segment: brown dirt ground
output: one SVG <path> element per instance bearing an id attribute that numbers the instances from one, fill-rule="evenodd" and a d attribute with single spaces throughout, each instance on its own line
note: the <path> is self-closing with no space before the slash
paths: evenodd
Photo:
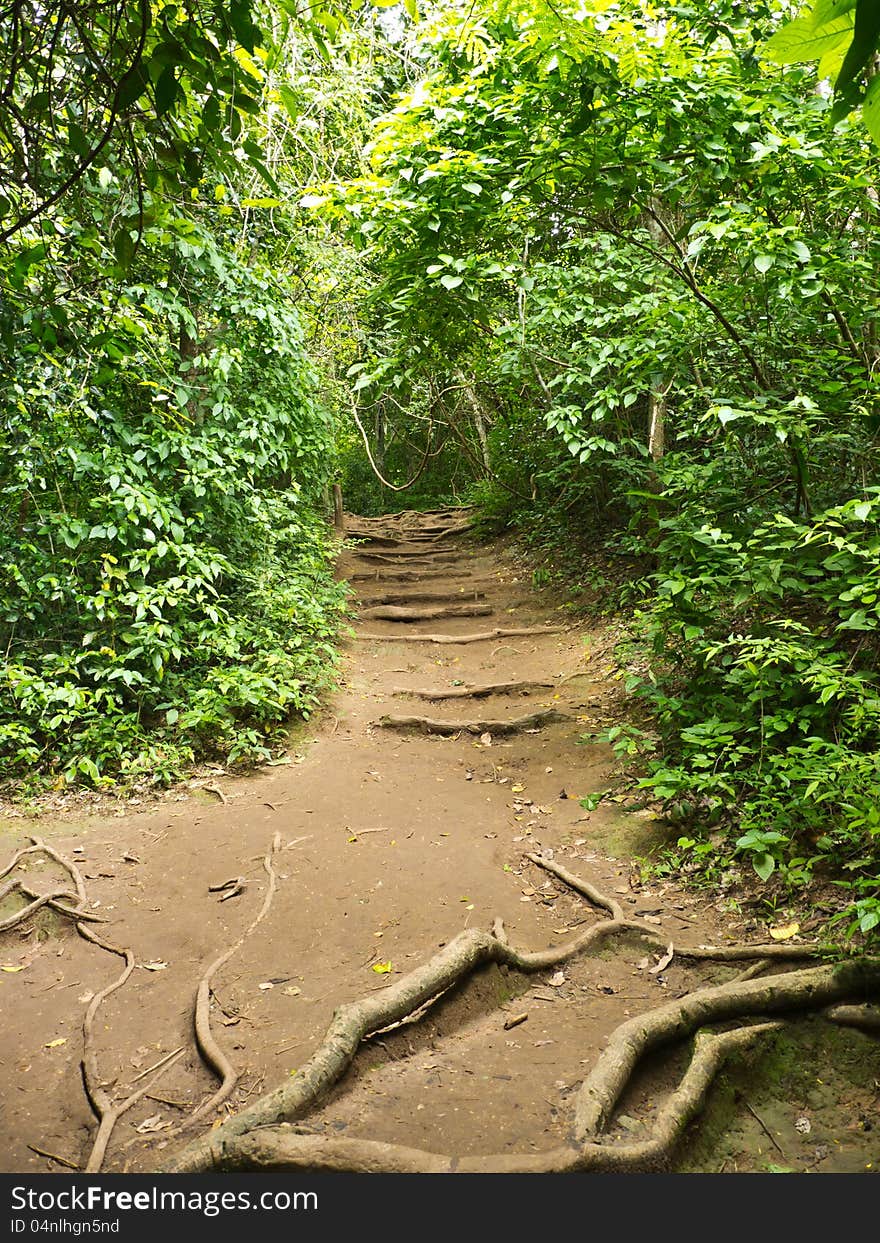
<path id="1" fill-rule="evenodd" d="M 342 683 L 320 720 L 301 730 L 286 761 L 246 778 L 212 777 L 224 800 L 191 784 L 140 810 L 0 820 L 0 865 L 34 832 L 80 863 L 92 906 L 109 919 L 103 936 L 133 950 L 139 964 L 129 982 L 100 1009 L 97 1027 L 99 1066 L 118 1096 L 145 1069 L 182 1045 L 186 1053 L 118 1124 L 105 1167 L 113 1171 L 155 1170 L 167 1154 L 164 1134 L 215 1089 L 191 1041 L 194 994 L 205 967 L 249 925 L 266 892 L 262 859 L 276 832 L 282 834 L 278 890 L 269 914 L 217 976 L 212 1020 L 215 1034 L 243 1073 L 230 1110 L 288 1076 L 316 1047 L 337 1005 L 377 988 L 426 959 L 458 931 L 502 917 L 512 943 L 533 949 L 560 943 L 595 913 L 576 895 L 523 858 L 527 850 L 546 850 L 656 924 L 670 939 L 703 943 L 743 939 L 743 923 L 706 896 L 663 883 L 643 885 L 626 852 L 647 849 L 663 830 L 647 813 L 627 814 L 613 803 L 585 812 L 578 799 L 606 787 L 614 763 L 609 747 L 580 742 L 620 701 L 606 633 L 570 624 L 501 542 L 478 543 L 468 532 L 420 546 L 414 520 L 402 519 L 404 545 L 362 544 L 340 556 L 340 575 L 378 574 L 356 583 L 361 597 L 429 595 L 459 603 L 483 591 L 493 616 L 415 622 L 360 621 L 346 643 Z M 552 1148 L 571 1125 L 567 1103 L 612 1029 L 628 1016 L 705 982 L 731 978 L 734 968 L 672 964 L 658 975 L 639 944 L 619 944 L 565 967 L 562 983 L 487 968 L 438 1003 L 416 1024 L 368 1042 L 328 1101 L 306 1121 L 318 1129 L 460 1154 Z M 21 1172 L 63 1168 L 28 1145 L 82 1164 L 95 1131 L 79 1072 L 83 1012 L 91 996 L 119 973 L 118 960 L 80 939 L 64 918 L 44 912 L 0 939 L 0 1170 Z M 771 1058 L 724 1075 L 707 1119 L 686 1144 L 678 1169 L 866 1169 L 877 1161 L 876 1110 L 880 1071 L 877 1042 L 856 1033 L 816 1036 L 814 1024 L 810 1067 L 796 1076 L 784 1044 Z M 553 706 L 569 718 L 524 734 L 488 738 L 395 733 L 376 725 L 383 713 L 416 713 L 438 718 L 507 718 Z M 641 1133 L 679 1065 L 675 1053 L 653 1061 L 626 1100 L 617 1133 Z M 554 688 L 507 696 L 429 703 L 394 692 L 514 679 L 553 681 Z M 404 635 L 540 625 L 568 623 L 565 632 L 492 639 L 461 646 L 402 641 Z M 379 578 L 396 567 L 364 555 L 377 552 L 425 578 L 402 582 Z M 241 875 L 247 881 L 243 894 L 224 902 L 209 887 Z M 26 871 L 37 888 L 58 874 L 53 864 L 30 861 Z M 759 1104 L 773 1131 L 778 1151 L 754 1116 Z M 352 519 L 350 531 L 375 533 L 383 527 Z M 525 1012 L 528 1020 L 506 1031 L 504 1019 Z M 834 1083 L 832 1063 L 850 1068 Z M 372 642 L 365 634 L 393 636 L 394 642 Z"/>

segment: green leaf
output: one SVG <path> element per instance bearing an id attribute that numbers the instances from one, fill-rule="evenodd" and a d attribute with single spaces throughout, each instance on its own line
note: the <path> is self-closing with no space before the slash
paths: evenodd
<path id="1" fill-rule="evenodd" d="M 175 69 L 173 65 L 167 65 L 162 71 L 155 85 L 156 115 L 161 116 L 167 113 L 173 106 L 178 92 L 178 85 L 175 75 Z"/>
<path id="2" fill-rule="evenodd" d="M 776 864 L 774 858 L 768 853 L 755 855 L 752 860 L 754 869 L 762 881 L 767 881 L 776 868 Z"/>
<path id="3" fill-rule="evenodd" d="M 114 236 L 112 243 L 115 257 L 121 268 L 127 269 L 133 260 L 135 252 L 135 244 L 128 229 L 120 229 Z"/>
<path id="4" fill-rule="evenodd" d="M 835 84 L 835 93 L 845 98 L 850 98 L 850 89 L 876 49 L 880 35 L 880 3 L 876 0 L 859 0 L 856 6 L 853 37 Z"/>
<path id="5" fill-rule="evenodd" d="M 817 0 L 809 15 L 814 27 L 818 28 L 835 19 L 855 9 L 858 0 Z"/>
<path id="6" fill-rule="evenodd" d="M 866 92 L 862 107 L 862 116 L 866 126 L 875 143 L 880 147 L 880 76 L 875 76 L 871 81 Z"/>
<path id="7" fill-rule="evenodd" d="M 90 143 L 84 132 L 79 125 L 72 121 L 68 121 L 67 128 L 68 142 L 75 154 L 84 159 L 89 156 L 91 149 Z"/>
<path id="8" fill-rule="evenodd" d="M 298 97 L 294 91 L 288 85 L 280 85 L 278 88 L 278 93 L 282 103 L 291 120 L 296 121 L 299 119 L 301 112 L 300 102 Z"/>
<path id="9" fill-rule="evenodd" d="M 447 273 L 440 278 L 440 282 L 447 290 L 452 290 L 460 286 L 463 282 L 464 278 L 459 275 L 455 275 Z"/>
<path id="10" fill-rule="evenodd" d="M 463 183 L 462 188 L 471 194 L 477 196 L 482 194 L 483 188 L 479 183 L 471 182 Z"/>
<path id="11" fill-rule="evenodd" d="M 768 271 L 775 261 L 774 255 L 769 254 L 759 254 L 753 260 L 756 270 L 762 274 Z"/>
<path id="12" fill-rule="evenodd" d="M 142 65 L 139 65 L 124 75 L 120 83 L 117 105 L 120 112 L 126 112 L 134 102 L 142 96 L 148 86 L 148 79 Z"/>
<path id="13" fill-rule="evenodd" d="M 849 15 L 845 14 L 818 28 L 814 27 L 811 16 L 799 16 L 774 33 L 762 48 L 762 55 L 778 64 L 787 65 L 815 61 L 831 50 L 846 44 L 852 31 L 853 21 Z"/>

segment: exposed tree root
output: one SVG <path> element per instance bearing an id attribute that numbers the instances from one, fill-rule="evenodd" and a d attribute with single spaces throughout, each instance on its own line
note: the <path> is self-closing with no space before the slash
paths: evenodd
<path id="1" fill-rule="evenodd" d="M 76 902 L 76 897 L 66 887 L 59 887 L 39 894 L 28 888 L 19 880 L 4 885 L 0 893 L 1 899 L 16 891 L 33 899 L 27 905 L 0 921 L 0 932 L 6 931 L 23 923 L 43 907 L 49 907 L 76 920 L 90 920 L 96 922 L 104 922 L 103 917 L 97 917 L 91 912 L 64 904 Z"/>
<path id="2" fill-rule="evenodd" d="M 331 1165 L 323 1165 L 315 1148 L 307 1149 L 287 1131 L 274 1136 L 287 1155 L 282 1157 L 265 1129 L 297 1118 L 314 1106 L 343 1075 L 363 1039 L 412 1015 L 482 965 L 493 962 L 527 973 L 559 965 L 613 935 L 633 931 L 657 944 L 659 934 L 635 922 L 615 918 L 597 923 L 563 946 L 537 952 L 517 951 L 508 944 L 497 924 L 492 934 L 470 929 L 458 935 L 431 960 L 380 992 L 338 1008 L 320 1047 L 294 1077 L 188 1147 L 167 1167 L 174 1172 L 240 1167 L 254 1160 L 263 1168 L 318 1160 L 318 1168 L 351 1168 L 357 1154 L 352 1149 L 322 1149 Z M 609 1114 L 642 1054 L 660 1043 L 690 1034 L 701 1025 L 741 1015 L 827 1005 L 829 1001 L 863 995 L 880 987 L 880 961 L 813 968 L 760 980 L 738 981 L 698 991 L 621 1025 L 578 1095 L 577 1122 L 581 1149 L 554 1155 L 549 1167 L 542 1158 L 484 1158 L 494 1169 L 605 1168 L 584 1144 Z M 698 1106 L 725 1046 L 723 1041 L 692 1064 L 693 1076 L 682 1082 L 679 1099 L 669 1101 L 660 1138 L 634 1147 L 632 1161 L 656 1159 L 669 1133 L 679 1134 L 678 1118 L 689 1118 Z M 743 945 L 678 950 L 684 956 L 722 961 L 746 958 L 766 958 L 770 950 L 785 950 L 788 957 L 814 951 L 800 947 Z M 589 899 L 614 915 L 616 903 L 589 885 Z M 442 1160 L 444 1169 L 491 1168 L 429 1155 L 431 1164 Z M 371 1161 L 399 1156 L 400 1150 L 383 1147 L 365 1150 Z M 411 1149 L 405 1161 L 417 1160 Z M 289 1149 L 292 1142 L 302 1159 Z"/>
<path id="3" fill-rule="evenodd" d="M 862 1005 L 840 1005 L 832 1007 L 825 1011 L 825 1017 L 836 1023 L 869 1031 L 880 1031 L 880 1006 L 868 1004 Z"/>
<path id="4" fill-rule="evenodd" d="M 490 616 L 495 611 L 491 605 L 471 604 L 459 604 L 440 607 L 406 607 L 390 605 L 361 609 L 359 614 L 361 618 L 368 620 L 383 620 L 401 622 L 411 622 L 449 618 L 485 616 Z"/>
<path id="5" fill-rule="evenodd" d="M 570 719 L 567 715 L 554 709 L 546 709 L 508 720 L 451 720 L 447 721 L 418 716 L 383 715 L 377 722 L 381 727 L 404 731 L 411 730 L 448 736 L 464 732 L 471 734 L 489 733 L 495 736 L 510 735 L 530 729 L 539 729 L 551 723 Z"/>
<path id="6" fill-rule="evenodd" d="M 726 1057 L 753 1044 L 760 1036 L 778 1029 L 779 1023 L 766 1023 L 717 1034 L 700 1033 L 691 1062 L 680 1084 L 656 1118 L 651 1139 L 633 1144 L 586 1143 L 578 1147 L 562 1147 L 535 1154 L 501 1154 L 459 1157 L 373 1141 L 302 1134 L 289 1125 L 262 1128 L 228 1140 L 223 1147 L 213 1168 L 269 1171 L 288 1170 L 369 1173 L 559 1173 L 579 1171 L 606 1172 L 634 1172 L 656 1170 L 670 1154 L 688 1122 L 700 1111 L 715 1075 Z"/>
<path id="7" fill-rule="evenodd" d="M 567 627 L 560 625 L 556 626 L 547 626 L 512 628 L 497 628 L 487 631 L 458 636 L 441 634 L 381 635 L 369 633 L 361 633 L 356 636 L 359 640 L 384 642 L 430 642 L 438 644 L 464 644 L 492 640 L 498 637 L 531 636 L 560 633 L 566 631 Z"/>
<path id="8" fill-rule="evenodd" d="M 360 606 L 369 608 L 387 605 L 433 604 L 454 605 L 486 598 L 486 592 L 478 589 L 470 589 L 464 592 L 451 591 L 447 588 L 442 590 L 406 591 L 385 590 L 381 595 L 363 596 L 359 598 Z"/>
<path id="9" fill-rule="evenodd" d="M 390 582 L 396 583 L 415 582 L 440 578 L 448 578 L 450 571 L 444 568 L 406 569 L 398 570 L 377 568 L 376 570 L 353 573 L 346 576 L 349 582 L 375 582 L 379 583 Z M 474 577 L 474 571 L 457 570 L 455 574 L 456 580 Z"/>
<path id="10" fill-rule="evenodd" d="M 466 686 L 437 690 L 418 690 L 406 688 L 395 688 L 392 692 L 395 696 L 419 698 L 431 702 L 459 699 L 480 698 L 497 695 L 506 695 L 525 694 L 535 691 L 553 688 L 555 684 L 551 682 L 531 681 L 511 681 Z"/>
<path id="11" fill-rule="evenodd" d="M 378 553 L 365 549 L 355 548 L 352 553 L 358 558 L 370 561 L 374 561 L 393 566 L 413 566 L 412 558 L 418 559 L 427 566 L 440 562 L 447 563 L 469 559 L 469 554 L 452 550 L 426 550 L 422 549 L 398 550 L 393 553 Z"/>
<path id="12" fill-rule="evenodd" d="M 819 951 L 813 944 L 779 943 L 741 943 L 724 946 L 683 946 L 673 943 L 675 953 L 682 958 L 720 962 L 733 962 L 745 960 L 760 960 L 760 969 L 764 969 L 772 959 L 787 962 L 816 957 Z M 636 919 L 626 919 L 621 905 L 587 881 L 555 862 L 535 853 L 528 853 L 525 857 L 542 868 L 552 873 L 599 908 L 608 911 L 612 918 L 604 928 L 638 933 L 642 939 L 665 949 L 670 945 L 670 938 L 656 928 Z M 752 978 L 753 972 L 742 972 L 741 979 Z"/>
<path id="13" fill-rule="evenodd" d="M 228 948 L 211 964 L 202 977 L 197 988 L 194 1016 L 194 1027 L 196 1043 L 202 1059 L 221 1081 L 218 1090 L 197 1108 L 175 1134 L 190 1126 L 223 1103 L 230 1095 L 239 1079 L 239 1074 L 213 1035 L 210 1022 L 211 986 L 216 973 L 242 945 L 267 914 L 271 906 L 277 886 L 277 879 L 273 864 L 273 857 L 281 848 L 281 835 L 277 832 L 262 863 L 268 878 L 267 890 L 258 913 L 232 946 Z"/>
<path id="14" fill-rule="evenodd" d="M 86 1173 L 100 1172 L 109 1140 L 119 1117 L 141 1099 L 155 1083 L 161 1071 L 133 1094 L 121 1102 L 114 1102 L 106 1089 L 98 1068 L 93 1035 L 95 1017 L 103 1001 L 126 983 L 135 966 L 135 957 L 129 949 L 121 949 L 100 938 L 92 930 L 81 927 L 79 931 L 84 937 L 108 952 L 124 959 L 124 968 L 118 977 L 94 995 L 86 1011 L 83 1023 L 83 1051 L 81 1066 L 85 1091 L 99 1124 L 85 1168 Z M 166 1069 L 172 1062 L 168 1062 L 162 1069 Z"/>
<path id="15" fill-rule="evenodd" d="M 626 1021 L 617 1028 L 577 1095 L 575 1103 L 575 1134 L 580 1143 L 592 1138 L 606 1126 L 615 1105 L 642 1055 L 661 1044 L 688 1036 L 703 1025 L 748 1016 L 792 1010 L 815 1010 L 847 997 L 863 997 L 880 990 L 880 960 L 864 960 L 817 966 L 771 976 L 701 989 Z"/>
<path id="16" fill-rule="evenodd" d="M 105 951 L 124 960 L 124 966 L 119 976 L 92 997 L 83 1018 L 83 1048 L 81 1067 L 84 1089 L 99 1124 L 85 1168 L 86 1173 L 98 1172 L 101 1168 L 109 1139 L 119 1117 L 145 1095 L 171 1062 L 170 1060 L 140 1089 L 122 1102 L 114 1102 L 107 1091 L 98 1068 L 93 1035 L 95 1018 L 104 1000 L 126 983 L 136 965 L 132 950 L 118 947 L 104 940 L 85 921 L 99 918 L 83 908 L 87 895 L 85 881 L 77 865 L 36 837 L 31 837 L 32 845 L 19 851 L 0 873 L 4 877 L 27 855 L 41 853 L 49 857 L 68 873 L 74 890 L 56 889 L 37 895 L 19 880 L 3 886 L 3 896 L 17 889 L 34 898 L 32 902 L 0 925 L 0 931 L 14 926 L 43 906 L 48 906 L 73 919 L 76 930 L 81 937 Z M 70 908 L 68 901 L 77 904 Z"/>
<path id="17" fill-rule="evenodd" d="M 579 877 L 558 863 L 536 853 L 528 853 L 525 857 L 543 869 L 550 872 L 570 887 L 585 897 L 595 906 L 608 912 L 614 920 L 625 921 L 622 905 L 612 898 L 603 894 L 600 890 L 589 882 Z"/>

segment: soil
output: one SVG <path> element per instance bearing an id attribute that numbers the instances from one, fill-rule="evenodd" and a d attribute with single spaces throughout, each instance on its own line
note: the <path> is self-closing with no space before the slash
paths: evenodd
<path id="1" fill-rule="evenodd" d="M 607 630 L 583 628 L 549 593 L 539 591 L 505 542 L 479 542 L 465 526 L 445 537 L 451 517 L 439 515 L 370 521 L 351 517 L 339 569 L 369 606 L 485 604 L 491 615 L 359 620 L 346 640 L 342 680 L 321 718 L 298 730 L 285 760 L 242 779 L 219 773 L 138 809 L 119 804 L 110 814 L 7 815 L 0 823 L 0 866 L 35 834 L 79 863 L 92 909 L 109 920 L 100 935 L 132 950 L 138 964 L 127 984 L 103 1004 L 95 1025 L 98 1061 L 107 1090 L 121 1099 L 149 1068 L 180 1047 L 184 1053 L 116 1127 L 104 1166 L 111 1171 L 155 1170 L 179 1141 L 166 1136 L 217 1087 L 192 1043 L 194 997 L 204 970 L 250 925 L 265 896 L 264 857 L 279 833 L 278 887 L 267 915 L 214 978 L 213 1032 L 243 1076 L 223 1115 L 291 1075 L 316 1048 L 337 1005 L 383 987 L 427 958 L 464 927 L 487 927 L 500 916 L 514 945 L 534 950 L 559 944 L 596 915 L 583 899 L 523 857 L 543 851 L 613 895 L 675 942 L 722 944 L 743 938 L 744 922 L 710 897 L 666 882 L 643 884 L 631 854 L 645 853 L 670 831 L 647 812 L 630 813 L 608 800 L 588 812 L 579 800 L 607 787 L 615 767 L 611 748 L 582 740 L 623 707 Z M 705 983 L 731 979 L 738 968 L 673 960 L 663 970 L 635 939 L 536 978 L 488 967 L 436 1003 L 419 1021 L 367 1041 L 332 1096 L 305 1121 L 316 1130 L 462 1154 L 549 1150 L 571 1129 L 567 1102 L 612 1030 L 626 1018 Z M 674 1160 L 686 1171 L 865 1170 L 880 1166 L 877 1124 L 880 1052 L 876 1038 L 808 1019 L 790 1026 L 720 1074 L 703 1119 L 691 1127 Z M 4 1172 L 59 1169 L 85 1163 L 96 1129 L 80 1074 L 83 1014 L 90 998 L 119 974 L 120 961 L 79 937 L 66 917 L 45 910 L 0 937 L 0 1166 Z M 640 1136 L 682 1067 L 682 1052 L 676 1049 L 651 1060 L 625 1097 L 613 1134 Z M 445 736 L 379 724 L 389 714 L 445 721 L 507 721 L 551 709 L 562 715 L 509 735 L 484 729 Z M 422 699 L 414 693 L 513 681 L 550 684 L 472 698 Z M 53 862 L 29 855 L 16 869 L 36 890 L 64 877 Z M 547 633 L 497 635 L 464 644 L 425 642 L 421 634 L 452 636 L 547 626 Z M 0 918 L 22 905 L 12 894 L 0 903 Z M 216 887 L 243 877 L 241 892 Z"/>

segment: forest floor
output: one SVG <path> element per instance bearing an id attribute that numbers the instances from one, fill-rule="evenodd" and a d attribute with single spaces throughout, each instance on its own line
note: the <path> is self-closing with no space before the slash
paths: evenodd
<path id="1" fill-rule="evenodd" d="M 579 874 L 659 936 L 648 949 L 636 933 L 528 976 L 497 963 L 481 966 L 413 1021 L 363 1041 L 348 1071 L 304 1120 L 309 1135 L 365 1139 L 460 1155 L 541 1153 L 566 1142 L 574 1095 L 613 1031 L 628 1018 L 739 974 L 744 964 L 683 959 L 676 946 L 724 945 L 767 936 L 716 894 L 643 879 L 632 857 L 649 851 L 664 829 L 654 817 L 607 801 L 588 812 L 578 800 L 606 787 L 615 762 L 610 749 L 581 739 L 626 710 L 611 655 L 613 634 L 574 623 L 549 593 L 537 591 L 507 542 L 475 540 L 459 514 L 380 521 L 350 519 L 349 534 L 365 541 L 342 552 L 339 571 L 359 593 L 359 619 L 345 649 L 341 684 L 321 718 L 296 733 L 288 759 L 242 779 L 218 773 L 200 788 L 179 787 L 160 801 L 96 814 L 7 815 L 0 823 L 0 868 L 35 835 L 77 866 L 100 937 L 133 953 L 135 966 L 123 985 L 97 1005 L 96 997 L 120 975 L 121 959 L 78 935 L 67 915 L 45 908 L 0 935 L 0 1170 L 31 1172 L 85 1166 L 97 1129 L 81 1075 L 84 1014 L 91 1009 L 89 1066 L 107 1103 L 149 1088 L 117 1121 L 103 1166 L 110 1171 L 155 1170 L 199 1128 L 177 1140 L 175 1130 L 217 1088 L 193 1041 L 193 1013 L 201 981 L 214 1038 L 240 1076 L 226 1101 L 202 1117 L 201 1130 L 243 1108 L 305 1065 L 341 1003 L 377 997 L 467 929 L 487 929 L 500 917 L 512 945 L 537 950 L 559 946 L 595 922 L 596 911 L 572 886 L 526 857 L 533 854 Z M 859 1171 L 876 1167 L 880 1048 L 875 1038 L 807 1017 L 730 1062 L 710 1093 L 708 1108 L 675 1148 L 672 1169 L 701 1171 Z M 625 1142 L 648 1137 L 662 1100 L 682 1075 L 682 1051 L 650 1055 L 620 1101 L 609 1135 Z M 30 886 L 71 885 L 56 862 L 37 850 L 16 864 Z M 20 895 L 0 891 L 0 920 L 21 907 Z M 252 931 L 206 982 L 206 970 L 253 925 Z M 498 630 L 522 630 L 465 642 L 434 642 Z"/>

